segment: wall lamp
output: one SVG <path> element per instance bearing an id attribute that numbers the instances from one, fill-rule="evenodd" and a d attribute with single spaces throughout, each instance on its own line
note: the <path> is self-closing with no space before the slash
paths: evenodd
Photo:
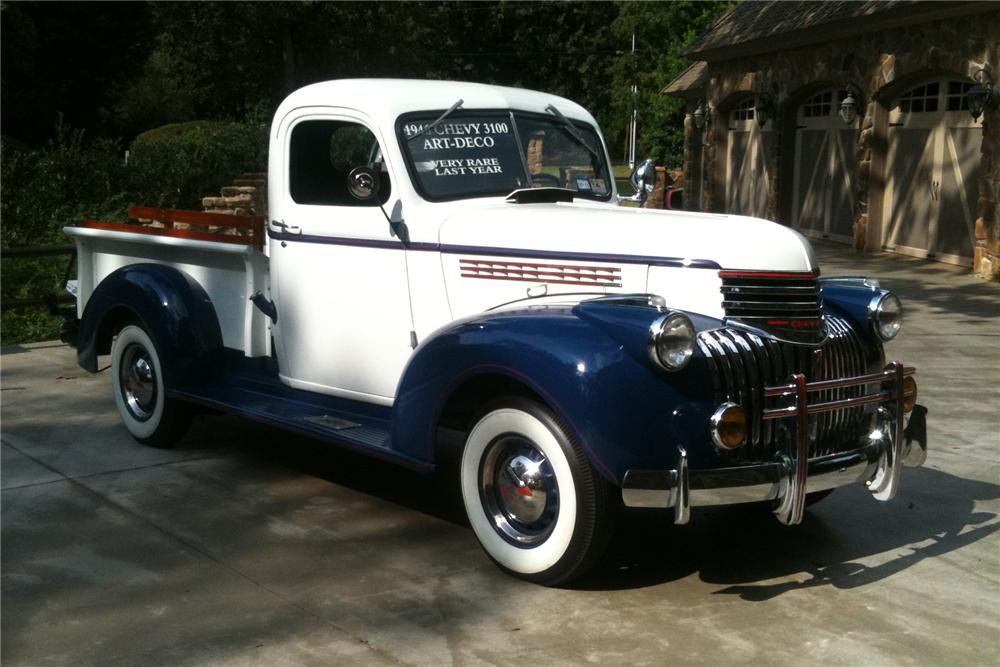
<path id="1" fill-rule="evenodd" d="M 977 121 L 987 107 L 996 108 L 1000 102 L 1000 93 L 991 78 L 986 66 L 983 66 L 973 74 L 973 79 L 976 83 L 968 90 L 967 94 L 969 109 L 972 119 Z"/>
<path id="2" fill-rule="evenodd" d="M 765 92 L 757 96 L 755 102 L 755 115 L 759 126 L 763 128 L 770 119 L 774 117 L 775 113 L 775 107 L 771 96 Z"/>
<path id="3" fill-rule="evenodd" d="M 860 90 L 852 85 L 845 88 L 845 96 L 841 102 L 839 109 L 838 114 L 845 124 L 849 126 L 854 125 L 858 117 L 859 100 L 861 96 Z"/>
<path id="4" fill-rule="evenodd" d="M 712 111 L 704 99 L 701 99 L 693 113 L 693 118 L 695 126 L 699 129 L 702 129 L 711 122 Z"/>

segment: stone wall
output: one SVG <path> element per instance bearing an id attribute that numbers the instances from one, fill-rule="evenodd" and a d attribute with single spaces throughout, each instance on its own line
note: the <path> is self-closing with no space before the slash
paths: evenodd
<path id="1" fill-rule="evenodd" d="M 220 196 L 207 196 L 202 199 L 203 211 L 234 215 L 267 216 L 267 173 L 247 173 L 234 181 L 231 185 L 223 187 L 220 192 Z"/>
<path id="2" fill-rule="evenodd" d="M 922 77 L 941 75 L 968 78 L 984 63 L 991 63 L 994 80 L 1000 79 L 1000 11 L 993 9 L 984 13 L 873 33 L 812 46 L 726 61 L 709 62 L 706 95 L 714 116 L 700 135 L 705 145 L 700 152 L 705 172 L 703 200 L 705 210 L 721 211 L 724 205 L 728 110 L 753 94 L 770 93 L 775 103 L 777 140 L 767 145 L 770 172 L 767 217 L 788 223 L 790 215 L 794 129 L 798 105 L 811 94 L 826 88 L 854 85 L 868 103 L 859 108 L 860 131 L 857 148 L 856 205 L 854 224 L 855 247 L 862 252 L 880 249 L 880 236 L 870 223 L 881 197 L 880 184 L 884 176 L 888 106 L 892 99 Z M 989 277 L 1000 270 L 1000 220 L 998 216 L 1000 197 L 1000 110 L 988 109 L 983 119 L 982 166 L 976 227 L 975 270 Z M 699 133 L 689 115 L 685 122 L 685 166 L 689 183 L 693 180 L 695 148 Z M 695 207 L 697 199 L 689 196 L 689 207 Z"/>
<path id="3" fill-rule="evenodd" d="M 1000 109 L 991 109 L 986 112 L 984 122 L 984 138 L 981 161 L 982 175 L 975 232 L 976 242 L 974 264 L 975 270 L 981 275 L 988 278 L 1000 276 L 1000 226 L 997 221 L 1000 216 Z M 1000 62 L 1000 48 L 994 47 L 994 62 Z"/>

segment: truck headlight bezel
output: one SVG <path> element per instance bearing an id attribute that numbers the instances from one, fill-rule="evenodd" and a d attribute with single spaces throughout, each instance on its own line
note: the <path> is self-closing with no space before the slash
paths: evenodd
<path id="1" fill-rule="evenodd" d="M 722 451 L 729 451 L 744 445 L 746 441 L 748 421 L 746 411 L 740 406 L 731 402 L 724 402 L 716 410 L 710 419 L 712 440 L 718 449 Z"/>
<path id="2" fill-rule="evenodd" d="M 650 327 L 649 345 L 649 353 L 652 360 L 660 367 L 669 372 L 676 372 L 681 370 L 688 364 L 694 353 L 695 343 L 695 330 L 690 318 L 686 315 L 677 311 L 667 313 L 656 319 Z"/>
<path id="3" fill-rule="evenodd" d="M 903 310 L 901 302 L 894 293 L 886 291 L 873 297 L 869 304 L 869 313 L 873 331 L 878 338 L 884 342 L 894 339 L 898 334 L 901 328 L 903 317 Z"/>

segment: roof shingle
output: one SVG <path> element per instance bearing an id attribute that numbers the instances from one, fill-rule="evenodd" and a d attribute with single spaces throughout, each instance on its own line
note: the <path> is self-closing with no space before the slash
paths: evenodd
<path id="1" fill-rule="evenodd" d="M 857 34 L 936 19 L 950 15 L 987 11 L 996 7 L 997 2 L 945 2 L 908 0 L 824 1 L 760 1 L 746 0 L 724 15 L 704 34 L 697 39 L 683 52 L 691 60 L 721 60 L 750 54 L 771 52 L 830 40 L 848 34 Z"/>

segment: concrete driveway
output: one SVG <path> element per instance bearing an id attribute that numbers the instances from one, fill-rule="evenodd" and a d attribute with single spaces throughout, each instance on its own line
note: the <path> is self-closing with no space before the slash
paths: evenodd
<path id="1" fill-rule="evenodd" d="M 90 376 L 76 366 L 73 351 L 54 342 L 4 350 L 2 360 L 2 660 L 5 665 L 82 664 L 329 664 L 335 662 L 443 664 L 688 663 L 999 664 L 1000 650 L 1000 289 L 947 266 L 898 257 L 857 257 L 838 247 L 819 245 L 825 274 L 869 274 L 900 293 L 908 312 L 904 332 L 888 353 L 918 366 L 922 403 L 928 405 L 931 451 L 926 468 L 905 471 L 900 494 L 891 504 L 876 504 L 862 487 L 842 489 L 810 511 L 803 525 L 784 529 L 758 508 L 695 510 L 689 526 L 673 527 L 666 516 L 634 514 L 623 519 L 620 535 L 598 572 L 572 589 L 545 589 L 499 573 L 482 552 L 464 521 L 455 482 L 445 475 L 425 478 L 226 416 L 202 420 L 175 451 L 155 450 L 136 445 L 118 422 L 107 373 Z"/>

